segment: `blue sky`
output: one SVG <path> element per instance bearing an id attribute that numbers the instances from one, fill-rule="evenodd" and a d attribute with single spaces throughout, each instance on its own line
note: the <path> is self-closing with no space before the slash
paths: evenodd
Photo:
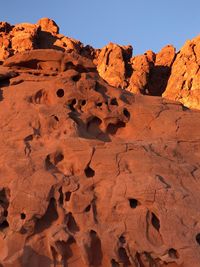
<path id="1" fill-rule="evenodd" d="M 77 39 L 81 41 L 85 44 L 89 44 L 99 49 L 111 41 L 122 45 L 131 44 L 133 47 L 133 53 L 136 54 L 144 53 L 146 50 L 150 49 L 157 52 L 164 46 L 168 44 L 174 44 L 177 50 L 182 46 L 187 39 L 191 39 L 200 33 L 200 0 L 69 0 L 35 0 L 31 1 L 27 0 L 2 0 L 0 11 L 0 20 L 9 22 L 13 24 L 24 22 L 36 23 L 39 18 L 44 17 L 48 17 L 54 19 L 60 27 L 60 32 L 66 35 Z"/>

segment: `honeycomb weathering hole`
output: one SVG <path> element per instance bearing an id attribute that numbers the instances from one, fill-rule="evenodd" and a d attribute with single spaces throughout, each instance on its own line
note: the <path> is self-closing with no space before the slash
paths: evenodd
<path id="1" fill-rule="evenodd" d="M 126 123 L 125 123 L 121 121 L 120 120 L 117 124 L 109 123 L 107 129 L 108 134 L 115 135 L 117 133 L 118 129 L 123 128 L 126 126 Z"/>
<path id="2" fill-rule="evenodd" d="M 196 241 L 200 246 L 200 234 L 199 232 L 196 236 Z"/>
<path id="3" fill-rule="evenodd" d="M 89 205 L 85 208 L 85 212 L 89 212 L 91 208 L 91 205 Z"/>
<path id="4" fill-rule="evenodd" d="M 0 225 L 0 231 L 4 230 L 5 228 L 9 227 L 9 224 L 7 220 L 4 220 Z"/>
<path id="5" fill-rule="evenodd" d="M 115 105 L 118 106 L 118 103 L 116 98 L 112 98 L 110 102 L 111 105 Z"/>
<path id="6" fill-rule="evenodd" d="M 76 82 L 80 80 L 81 76 L 80 74 L 76 74 L 78 75 L 74 75 L 72 78 L 73 81 Z"/>
<path id="7" fill-rule="evenodd" d="M 72 192 L 66 192 L 65 195 L 65 201 L 68 201 L 66 202 L 70 201 L 71 193 Z"/>
<path id="8" fill-rule="evenodd" d="M 57 153 L 55 156 L 55 160 L 54 158 L 55 164 L 57 164 L 64 159 L 64 155 L 61 153 Z"/>
<path id="9" fill-rule="evenodd" d="M 114 267 L 119 267 L 120 266 L 118 262 L 113 259 L 111 261 L 111 266 Z"/>
<path id="10" fill-rule="evenodd" d="M 124 116 L 128 119 L 130 119 L 130 113 L 125 107 L 123 111 Z"/>
<path id="11" fill-rule="evenodd" d="M 26 217 L 26 214 L 25 213 L 21 213 L 20 216 L 23 221 Z"/>
<path id="12" fill-rule="evenodd" d="M 177 250 L 176 250 L 173 248 L 172 248 L 168 250 L 168 254 L 170 257 L 171 258 L 175 259 L 179 258 L 179 254 L 178 254 Z"/>
<path id="13" fill-rule="evenodd" d="M 86 105 L 86 100 L 82 100 L 81 104 L 82 106 Z"/>
<path id="14" fill-rule="evenodd" d="M 86 166 L 85 172 L 84 170 L 86 177 L 90 178 L 94 176 L 95 175 L 95 171 L 89 166 L 87 168 Z"/>
<path id="15" fill-rule="evenodd" d="M 135 209 L 138 205 L 138 200 L 136 199 L 131 198 L 130 200 L 129 198 L 129 204 L 132 209 Z"/>
<path id="16" fill-rule="evenodd" d="M 119 240 L 121 244 L 125 244 L 126 242 L 126 240 L 124 236 L 122 234 L 119 238 Z"/>
<path id="17" fill-rule="evenodd" d="M 123 262 L 124 266 L 128 266 L 131 265 L 130 260 L 129 262 L 129 258 L 126 252 L 125 248 L 121 247 L 118 249 L 118 254 L 121 261 Z"/>
<path id="18" fill-rule="evenodd" d="M 58 89 L 56 93 L 59 98 L 62 98 L 64 95 L 64 90 L 62 89 Z"/>

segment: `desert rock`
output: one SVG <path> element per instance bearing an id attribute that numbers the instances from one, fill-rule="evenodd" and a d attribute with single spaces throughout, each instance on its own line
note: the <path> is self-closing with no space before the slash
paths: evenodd
<path id="1" fill-rule="evenodd" d="M 200 92 L 199 94 L 200 85 L 200 35 L 192 40 L 188 40 L 178 54 L 172 68 L 172 70 L 167 87 L 163 95 L 165 97 L 173 100 L 177 100 L 181 102 L 188 107 L 200 109 Z"/>
<path id="2" fill-rule="evenodd" d="M 127 78 L 128 67 L 128 63 L 131 57 L 132 53 L 132 47 L 130 46 L 121 46 L 111 43 L 107 46 L 106 46 L 100 51 L 97 62 L 97 69 L 99 73 L 99 75 L 111 85 L 117 87 L 123 88 L 127 87 L 126 76 Z"/>
<path id="3" fill-rule="evenodd" d="M 187 108 L 181 103 L 158 96 L 146 96 L 152 68 L 156 66 L 166 66 L 173 69 L 179 54 L 174 63 L 175 51 L 170 45 L 156 55 L 150 51 L 141 56 L 131 58 L 128 51 L 127 58 L 123 56 L 123 47 L 111 45 L 110 56 L 105 51 L 79 45 L 68 49 L 39 49 L 28 48 L 21 52 L 17 50 L 4 59 L 0 67 L 0 126 L 1 130 L 0 143 L 1 150 L 0 159 L 0 267 L 56 267 L 60 266 L 81 267 L 199 267 L 200 257 L 200 214 L 199 205 L 200 199 L 199 188 L 200 166 L 200 111 Z M 45 19 L 42 30 L 40 25 L 24 30 L 19 30 L 19 36 L 25 34 L 25 39 L 43 32 L 48 36 L 59 36 L 57 27 Z M 101 58 L 103 67 L 108 66 L 108 77 L 119 82 L 115 87 L 101 74 L 97 62 Z M 123 87 L 122 81 L 139 88 L 136 94 L 117 87 Z M 116 66 L 123 71 L 123 75 L 113 71 Z M 15 32 L 13 28 L 8 30 L 7 35 Z M 124 62 L 128 64 L 128 73 Z M 157 89 L 162 83 L 158 82 Z M 106 64 L 105 58 L 109 59 Z"/>

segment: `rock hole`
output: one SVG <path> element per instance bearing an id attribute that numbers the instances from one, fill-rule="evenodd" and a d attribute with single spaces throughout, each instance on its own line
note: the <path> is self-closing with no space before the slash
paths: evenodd
<path id="1" fill-rule="evenodd" d="M 112 135 L 115 135 L 116 134 L 118 129 L 121 128 L 123 128 L 127 125 L 123 122 L 121 121 L 116 124 L 110 123 L 107 128 L 107 132 Z"/>
<path id="2" fill-rule="evenodd" d="M 125 107 L 123 111 L 124 116 L 128 119 L 130 119 L 130 113 Z"/>
<path id="3" fill-rule="evenodd" d="M 64 155 L 61 153 L 56 153 L 54 161 L 55 161 L 55 165 L 56 165 L 61 161 L 64 159 Z"/>
<path id="4" fill-rule="evenodd" d="M 70 105 L 69 103 L 69 108 L 73 111 L 75 111 L 74 105 L 77 103 L 76 99 L 72 99 Z"/>
<path id="5" fill-rule="evenodd" d="M 196 235 L 196 241 L 200 246 L 200 233 Z"/>
<path id="6" fill-rule="evenodd" d="M 58 200 L 60 205 L 63 205 L 64 201 L 64 195 L 63 197 L 62 187 L 60 187 L 59 190 L 59 195 L 60 193 L 59 199 L 60 200 Z"/>
<path id="7" fill-rule="evenodd" d="M 91 134 L 95 134 L 100 131 L 99 127 L 102 122 L 103 121 L 99 118 L 95 116 L 96 117 L 90 118 L 90 119 L 87 123 L 87 128 L 88 132 L 93 133 Z"/>
<path id="8" fill-rule="evenodd" d="M 126 242 L 126 240 L 124 236 L 122 234 L 119 238 L 119 242 L 122 244 L 125 244 Z"/>
<path id="9" fill-rule="evenodd" d="M 21 220 L 24 220 L 26 218 L 26 214 L 24 213 L 22 213 L 20 214 Z"/>
<path id="10" fill-rule="evenodd" d="M 103 255 L 101 245 L 101 241 L 96 232 L 92 230 L 90 232 L 90 247 L 88 253 L 90 264 L 92 266 L 99 267 L 97 266 L 102 266 L 102 261 Z"/>
<path id="11" fill-rule="evenodd" d="M 85 208 L 85 212 L 89 212 L 91 209 L 91 205 L 89 205 Z"/>
<path id="12" fill-rule="evenodd" d="M 56 207 L 56 200 L 53 198 L 51 198 L 49 204 L 45 213 L 42 218 L 41 218 L 36 221 L 35 228 L 35 233 L 40 233 L 51 226 L 53 222 L 57 220 L 58 219 L 58 215 Z"/>
<path id="13" fill-rule="evenodd" d="M 129 199 L 129 204 L 132 209 L 135 209 L 138 205 L 138 200 L 133 198 Z"/>
<path id="14" fill-rule="evenodd" d="M 39 90 L 35 95 L 34 99 L 35 101 L 35 103 L 39 104 L 41 101 L 41 99 L 43 95 L 43 90 Z"/>
<path id="15" fill-rule="evenodd" d="M 82 100 L 81 104 L 82 106 L 86 105 L 86 100 Z"/>
<path id="16" fill-rule="evenodd" d="M 93 177 L 94 177 L 95 173 L 95 171 L 89 166 L 87 166 L 84 172 L 85 172 L 86 177 L 90 178 Z"/>
<path id="17" fill-rule="evenodd" d="M 111 267 L 120 267 L 119 263 L 117 262 L 113 259 L 111 261 Z"/>
<path id="18" fill-rule="evenodd" d="M 62 98 L 64 95 L 64 90 L 62 89 L 58 89 L 56 93 L 59 98 Z"/>
<path id="19" fill-rule="evenodd" d="M 27 230 L 22 226 L 20 230 L 20 233 L 23 234 L 27 234 Z"/>
<path id="20" fill-rule="evenodd" d="M 76 74 L 78 75 L 74 75 L 72 78 L 73 81 L 76 82 L 80 80 L 81 76 L 80 74 Z"/>
<path id="21" fill-rule="evenodd" d="M 70 232 L 75 233 L 79 231 L 80 229 L 75 220 L 71 212 L 66 215 L 67 226 Z"/>
<path id="22" fill-rule="evenodd" d="M 7 220 L 4 220 L 0 225 L 0 231 L 3 231 L 4 229 L 9 227 L 9 224 Z"/>
<path id="23" fill-rule="evenodd" d="M 47 155 L 45 161 L 45 166 L 46 170 L 54 169 L 55 168 L 53 164 L 50 159 L 50 155 Z"/>
<path id="24" fill-rule="evenodd" d="M 71 192 L 66 192 L 65 195 L 65 201 L 68 202 L 69 201 L 71 196 Z"/>
<path id="25" fill-rule="evenodd" d="M 119 257 L 122 262 L 124 265 L 125 266 L 130 266 L 131 264 L 129 260 L 129 258 L 126 252 L 125 248 L 121 247 L 118 249 L 118 251 Z"/>
<path id="26" fill-rule="evenodd" d="M 101 107 L 102 106 L 102 102 L 98 102 L 97 104 L 96 102 L 96 106 Z"/>
<path id="27" fill-rule="evenodd" d="M 160 227 L 160 222 L 157 216 L 153 213 L 152 212 L 152 216 L 151 220 L 152 224 L 157 231 L 159 231 Z"/>
<path id="28" fill-rule="evenodd" d="M 111 105 L 115 105 L 118 106 L 118 102 L 117 102 L 116 98 L 112 98 L 110 102 Z"/>
<path id="29" fill-rule="evenodd" d="M 38 60 L 36 59 L 32 59 L 34 60 L 30 60 L 23 62 L 19 62 L 21 63 L 15 64 L 22 68 L 34 69 L 38 69 Z"/>
<path id="30" fill-rule="evenodd" d="M 168 250 L 168 254 L 170 258 L 174 259 L 178 259 L 179 258 L 179 254 L 178 254 L 177 250 L 176 250 L 173 248 L 172 248 Z"/>

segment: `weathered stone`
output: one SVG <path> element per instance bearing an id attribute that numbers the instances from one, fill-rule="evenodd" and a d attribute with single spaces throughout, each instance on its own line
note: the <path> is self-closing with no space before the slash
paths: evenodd
<path id="1" fill-rule="evenodd" d="M 127 89 L 128 90 L 133 93 L 140 93 L 144 94 L 146 93 L 148 89 L 148 85 L 150 68 L 150 63 L 147 56 L 145 55 L 140 55 L 142 56 L 137 56 L 131 59 L 132 67 L 133 71 L 130 80 L 129 85 Z"/>
<path id="2" fill-rule="evenodd" d="M 0 266 L 7 267 L 63 266 L 78 267 L 199 267 L 200 257 L 199 251 L 200 241 L 199 209 L 200 147 L 200 111 L 190 110 L 180 103 L 160 97 L 146 96 L 141 94 L 160 94 L 172 68 L 171 78 L 175 79 L 175 73 L 181 75 L 174 85 L 175 90 L 170 97 L 174 98 L 174 92 L 183 96 L 180 84 L 193 76 L 189 92 L 198 92 L 198 42 L 198 38 L 187 44 L 176 57 L 175 50 L 172 46 L 168 46 L 156 54 L 149 50 L 143 55 L 131 58 L 131 48 L 118 46 L 113 44 L 102 50 L 84 46 L 72 39 L 67 39 L 58 33 L 58 29 L 51 20 L 44 19 L 37 25 L 20 26 L 0 33 L 4 40 L 0 40 L 2 48 L 9 53 L 9 59 L 2 58 L 3 64 L 0 68 L 0 145 L 1 149 L 0 160 Z M 24 38 L 24 51 L 20 53 L 18 45 L 12 48 L 13 38 Z M 114 82 L 118 88 L 128 86 L 128 91 L 113 87 Z M 37 49 L 33 46 L 36 37 Z M 49 49 L 38 49 L 42 45 Z M 170 79 L 167 86 L 172 86 Z M 155 71 L 164 67 L 163 71 Z M 62 40 L 68 45 L 61 44 Z M 133 94 L 129 90 L 138 94 Z"/>
<path id="3" fill-rule="evenodd" d="M 163 97 L 165 97 L 173 100 L 177 100 L 183 103 L 187 107 L 200 109 L 200 95 L 199 91 L 200 87 L 200 36 L 199 36 L 190 41 L 187 41 L 183 47 L 178 54 L 174 63 L 172 69 L 168 84 L 164 93 L 163 92 Z"/>
<path id="4" fill-rule="evenodd" d="M 11 42 L 12 44 L 12 48 L 16 54 L 16 52 L 19 52 L 25 51 L 27 50 L 31 50 L 37 48 L 36 37 L 37 39 L 37 34 L 39 26 L 33 24 L 25 23 L 20 23 L 22 24 L 17 24 L 12 30 L 11 36 L 12 36 Z"/>
<path id="5" fill-rule="evenodd" d="M 104 47 L 101 51 L 98 56 L 97 63 L 97 69 L 99 73 L 99 75 L 111 85 L 117 87 L 123 88 L 127 87 L 127 83 L 126 79 L 127 75 L 127 65 L 131 57 L 132 53 L 132 47 L 130 46 L 121 46 L 111 43 L 109 45 Z"/>
<path id="6" fill-rule="evenodd" d="M 37 23 L 41 28 L 41 30 L 45 32 L 49 32 L 54 35 L 58 34 L 59 32 L 59 28 L 57 24 L 55 23 L 56 22 L 48 18 L 44 18 L 40 19 Z"/>

